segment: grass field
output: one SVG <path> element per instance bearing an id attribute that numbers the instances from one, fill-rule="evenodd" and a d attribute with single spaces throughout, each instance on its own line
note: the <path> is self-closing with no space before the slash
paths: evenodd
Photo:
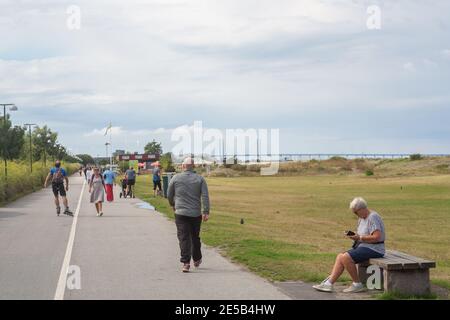
<path id="1" fill-rule="evenodd" d="M 347 207 L 354 196 L 364 196 L 370 207 L 380 213 L 384 219 L 387 232 L 387 247 L 437 261 L 437 267 L 430 272 L 434 283 L 450 289 L 450 176 L 443 175 L 383 178 L 356 176 L 320 175 L 314 176 L 207 178 L 211 196 L 211 220 L 203 226 L 202 239 L 206 244 L 220 248 L 224 254 L 270 280 L 294 280 L 315 281 L 322 280 L 329 272 L 337 253 L 348 249 L 351 243 L 343 237 L 344 230 L 355 229 L 356 219 Z M 136 192 L 140 198 L 150 202 L 160 211 L 172 217 L 172 212 L 164 198 L 153 198 L 149 176 L 141 176 L 138 183 Z"/>

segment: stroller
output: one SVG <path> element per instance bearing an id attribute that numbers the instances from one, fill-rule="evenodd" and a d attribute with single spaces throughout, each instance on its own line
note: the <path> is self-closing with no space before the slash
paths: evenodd
<path id="1" fill-rule="evenodd" d="M 120 180 L 122 189 L 120 193 L 120 198 L 124 197 L 125 198 L 129 197 L 131 198 L 132 196 L 131 187 L 127 194 L 127 180 L 128 179 L 124 178 Z"/>

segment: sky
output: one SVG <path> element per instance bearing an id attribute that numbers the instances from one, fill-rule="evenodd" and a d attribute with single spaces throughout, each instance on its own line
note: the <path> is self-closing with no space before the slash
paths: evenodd
<path id="1" fill-rule="evenodd" d="M 450 128 L 447 121 L 450 117 L 450 1 L 404 0 L 375 1 L 355 0 L 156 0 L 152 1 L 80 0 L 0 0 L 0 103 L 15 103 L 19 110 L 11 114 L 14 124 L 33 123 L 48 126 L 59 133 L 59 141 L 76 154 L 105 155 L 105 128 L 112 122 L 112 148 L 142 152 L 145 144 L 154 139 L 162 142 L 164 151 L 171 151 L 176 143 L 171 137 L 174 129 L 182 126 L 190 129 L 196 121 L 201 121 L 205 129 L 279 129 L 279 151 L 286 153 L 450 153 Z M 379 28 L 367 27 L 374 15 L 368 8 L 374 4 L 380 11 Z"/>

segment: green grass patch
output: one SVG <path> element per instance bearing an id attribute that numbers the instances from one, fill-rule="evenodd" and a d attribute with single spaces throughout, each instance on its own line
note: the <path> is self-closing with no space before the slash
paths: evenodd
<path id="1" fill-rule="evenodd" d="M 450 281 L 442 280 L 438 279 L 434 279 L 433 281 L 432 279 L 432 283 L 446 289 L 450 290 Z"/>
<path id="2" fill-rule="evenodd" d="M 387 292 L 378 295 L 375 295 L 376 299 L 381 300 L 434 300 L 438 299 L 437 295 L 435 294 L 429 294 L 420 296 L 414 295 L 407 295 L 394 292 L 385 293 Z"/>

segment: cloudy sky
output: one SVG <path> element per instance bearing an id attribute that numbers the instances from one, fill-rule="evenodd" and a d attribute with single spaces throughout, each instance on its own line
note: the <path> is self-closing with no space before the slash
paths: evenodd
<path id="1" fill-rule="evenodd" d="M 16 124 L 31 122 L 48 125 L 60 133 L 60 141 L 76 153 L 104 154 L 104 129 L 111 120 L 113 127 L 113 147 L 141 152 L 145 143 L 154 139 L 162 142 L 166 152 L 175 145 L 170 139 L 173 128 L 192 125 L 196 121 L 202 121 L 205 128 L 280 129 L 280 152 L 300 153 L 317 152 L 391 152 L 450 153 L 450 47 L 450 1 L 444 0 L 369 0 L 155 0 L 151 1 L 79 0 L 0 0 L 0 103 L 16 103 L 20 110 L 11 115 Z M 381 29 L 369 29 L 367 7 L 377 5 L 381 11 Z M 80 30 L 76 28 L 74 5 L 80 10 Z"/>

